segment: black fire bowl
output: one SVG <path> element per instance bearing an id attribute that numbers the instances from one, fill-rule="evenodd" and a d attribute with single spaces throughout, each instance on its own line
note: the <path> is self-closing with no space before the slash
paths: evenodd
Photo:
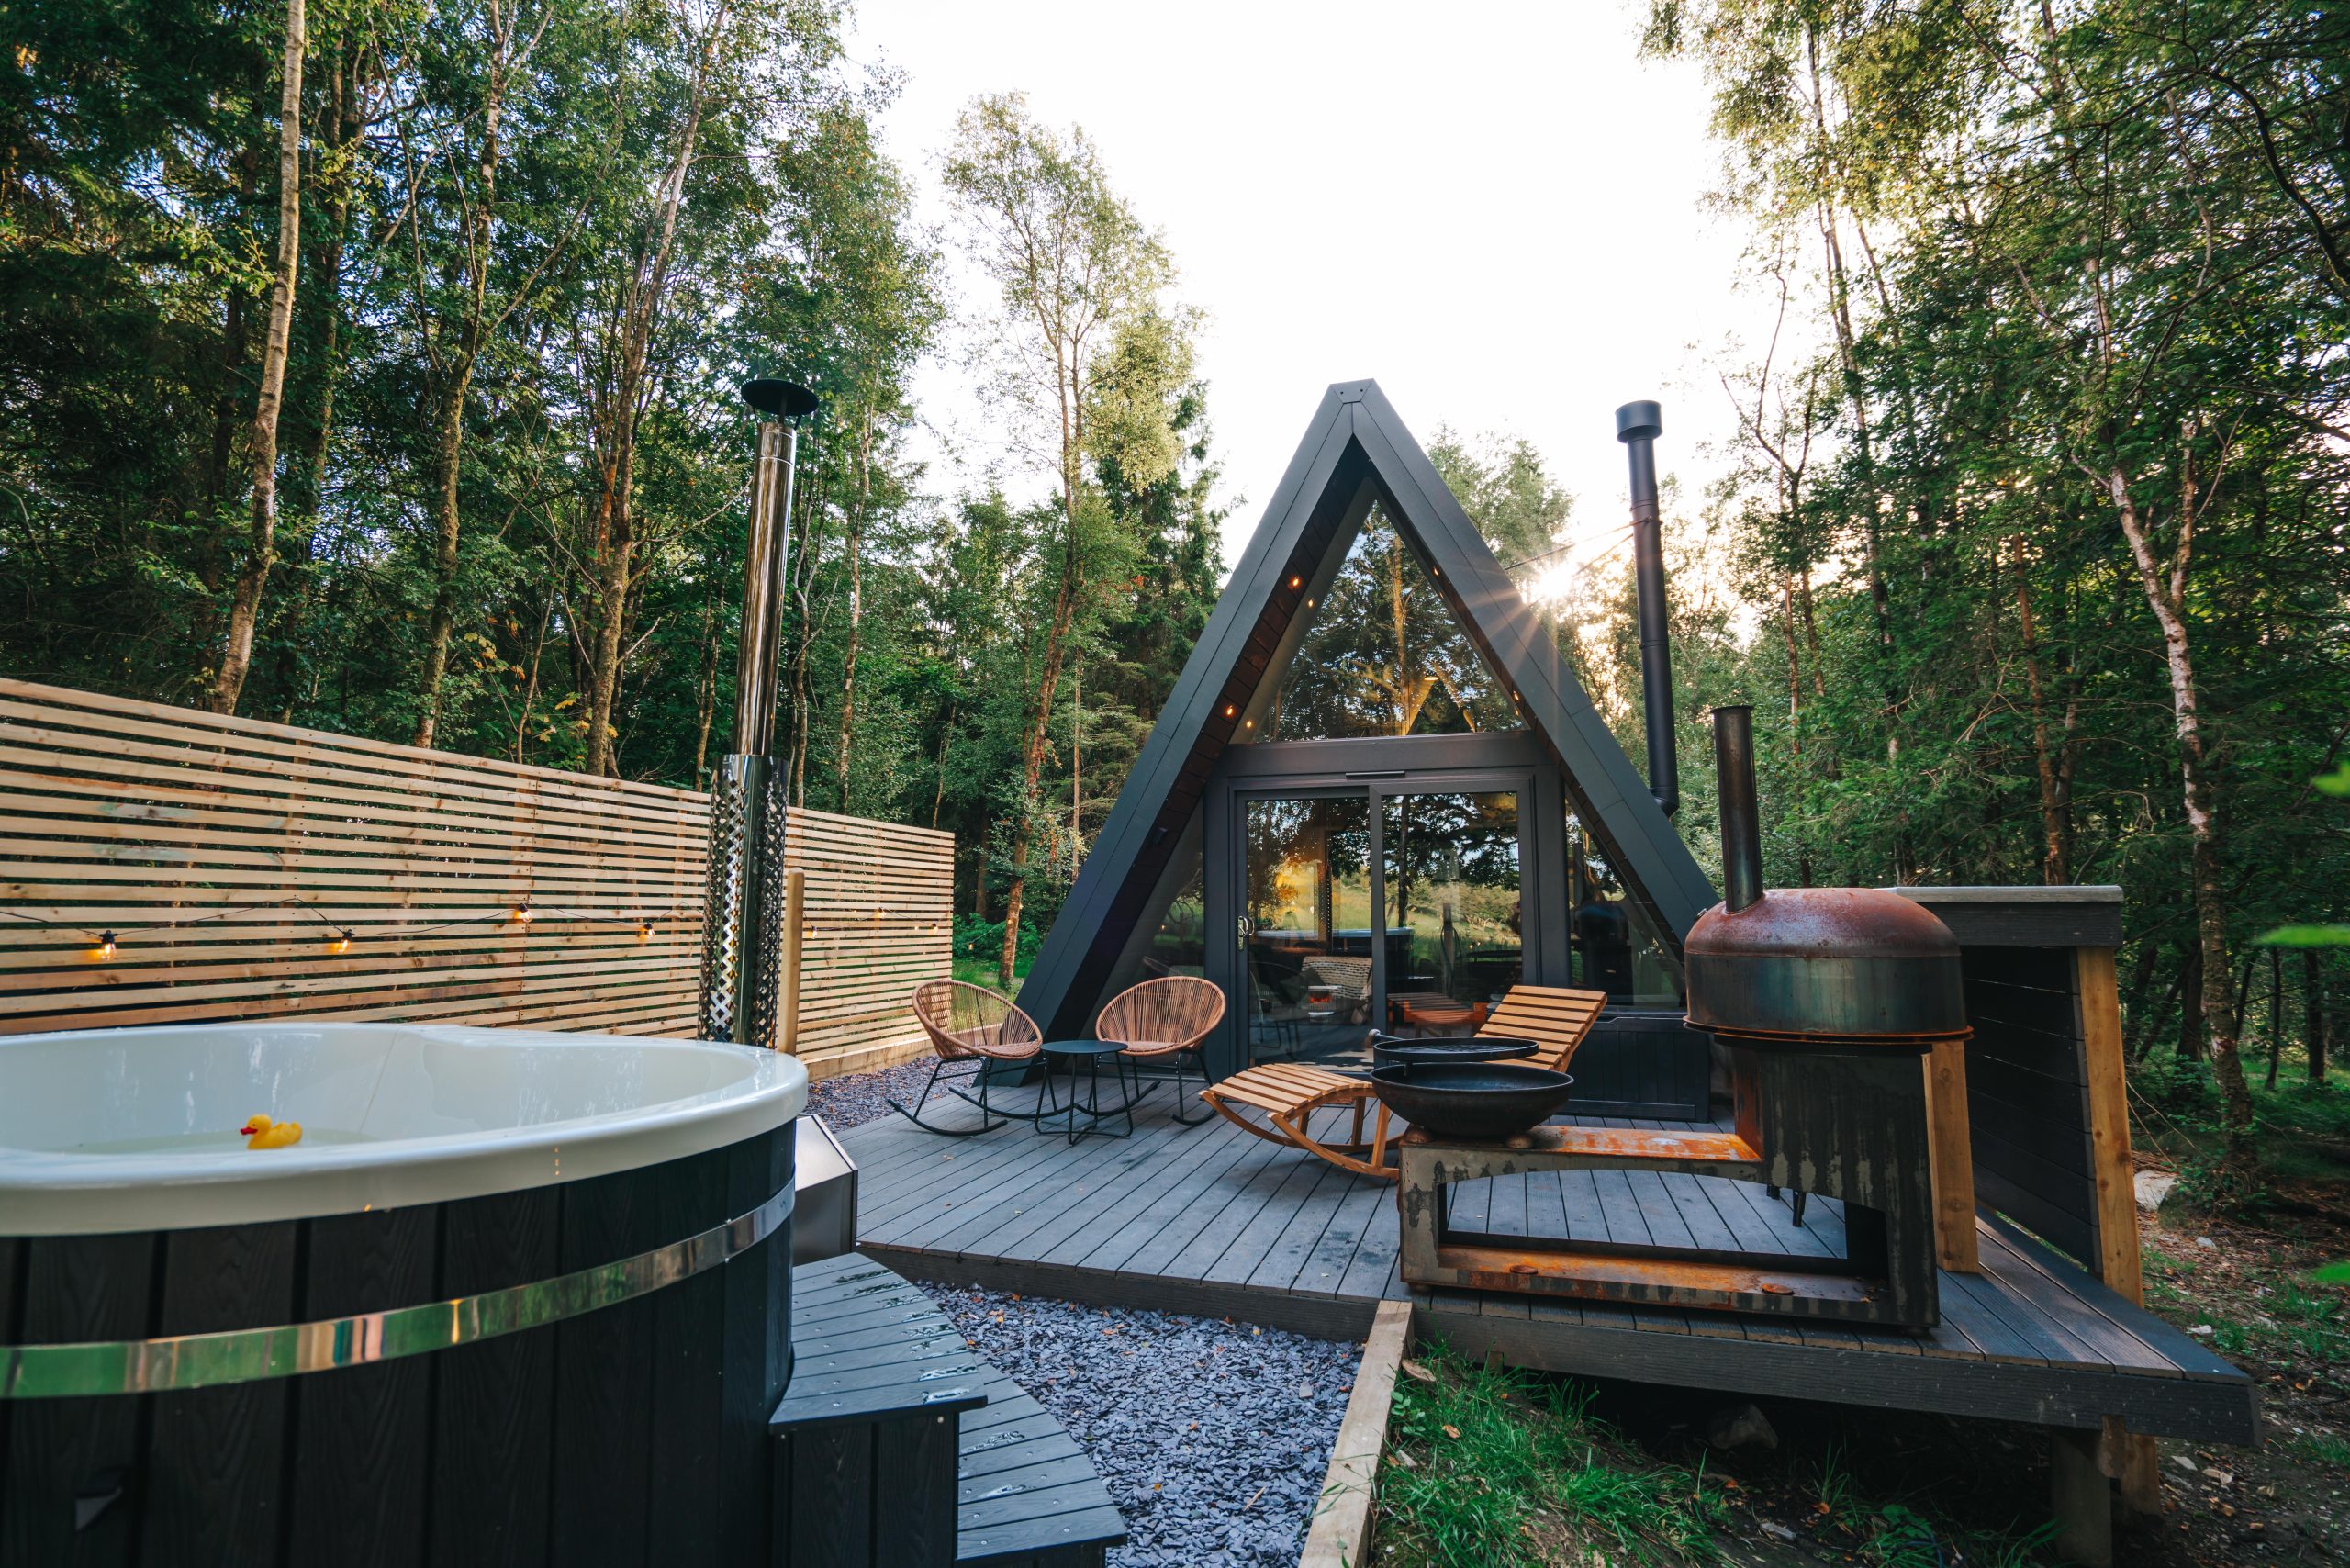
<path id="1" fill-rule="evenodd" d="M 1404 1038 L 1374 1032 L 1371 1041 L 1375 1066 L 1412 1066 L 1458 1064 L 1516 1059 L 1534 1055 L 1539 1045 L 1530 1038 L 1473 1036 Z"/>
<path id="2" fill-rule="evenodd" d="M 1561 1110 L 1570 1100 L 1573 1079 L 1563 1073 L 1506 1062 L 1375 1066 L 1370 1077 L 1379 1098 L 1396 1115 L 1434 1137 L 1495 1141 L 1525 1133 Z"/>

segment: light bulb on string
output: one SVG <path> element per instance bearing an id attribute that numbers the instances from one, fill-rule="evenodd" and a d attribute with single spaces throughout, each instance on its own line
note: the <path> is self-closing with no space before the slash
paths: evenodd
<path id="1" fill-rule="evenodd" d="M 524 902 L 516 906 L 511 913 L 510 918 L 514 924 L 528 926 L 534 917 L 534 913 L 528 903 Z"/>
<path id="2" fill-rule="evenodd" d="M 115 958 L 118 950 L 117 934 L 110 928 L 100 933 L 98 944 L 92 956 L 99 961 L 107 961 Z"/>
<path id="3" fill-rule="evenodd" d="M 348 929 L 341 929 L 329 940 L 329 951 L 339 956 L 348 951 L 353 939 L 352 932 Z"/>

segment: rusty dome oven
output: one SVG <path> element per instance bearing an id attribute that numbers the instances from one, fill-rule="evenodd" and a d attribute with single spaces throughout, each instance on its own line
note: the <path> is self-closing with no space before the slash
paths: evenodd
<path id="1" fill-rule="evenodd" d="M 1866 1045 L 1921 1051 L 1968 1036 L 1959 944 L 1941 920 L 1916 902 L 1879 888 L 1803 888 L 1763 891 L 1752 764 L 1751 709 L 1733 707 L 1715 710 L 1726 899 L 1699 918 L 1684 942 L 1689 1025 L 1722 1039 L 1761 1046 Z"/>

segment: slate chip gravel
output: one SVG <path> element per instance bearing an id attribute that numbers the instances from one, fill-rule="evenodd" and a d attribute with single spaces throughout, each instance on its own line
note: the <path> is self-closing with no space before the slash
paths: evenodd
<path id="1" fill-rule="evenodd" d="M 961 1333 L 1060 1420 L 1087 1450 L 1126 1522 L 1130 1541 L 1109 1553 L 1115 1568 L 1185 1568 L 1206 1564 L 1271 1568 L 1295 1563 L 1313 1517 L 1361 1352 L 1359 1344 L 1326 1342 L 1246 1324 L 1152 1312 L 1109 1309 L 990 1292 L 929 1286 Z"/>
<path id="2" fill-rule="evenodd" d="M 837 1133 L 894 1114 L 886 1103 L 893 1097 L 910 1107 L 916 1103 L 935 1062 L 927 1055 L 889 1069 L 822 1080 L 811 1085 L 808 1108 Z M 970 1075 L 969 1068 L 957 1066 L 942 1083 L 938 1098 L 943 1099 L 946 1082 L 960 1084 Z M 962 1103 L 948 1099 L 943 1108 L 951 1111 Z"/>

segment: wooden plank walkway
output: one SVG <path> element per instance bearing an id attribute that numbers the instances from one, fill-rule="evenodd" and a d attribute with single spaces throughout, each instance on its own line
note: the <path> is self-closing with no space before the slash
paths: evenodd
<path id="1" fill-rule="evenodd" d="M 1448 1290 L 1409 1295 L 1398 1276 L 1393 1188 L 1253 1137 L 1219 1119 L 1189 1128 L 1172 1122 L 1163 1084 L 1138 1113 L 1132 1138 L 1088 1137 L 1074 1148 L 1017 1123 L 979 1138 L 928 1136 L 894 1116 L 847 1131 L 842 1139 L 860 1166 L 861 1250 L 912 1276 L 1112 1305 L 1234 1317 L 1326 1338 L 1361 1338 L 1380 1299 L 1414 1299 L 1416 1331 L 1519 1364 L 1580 1374 L 2085 1428 L 2118 1415 L 2139 1433 L 2242 1443 L 2256 1440 L 2255 1396 L 2247 1376 L 2000 1219 L 1978 1215 L 1983 1272 L 1941 1276 L 1942 1324 L 1928 1332 Z M 1841 1251 L 1841 1208 L 1815 1197 L 1802 1226 L 1757 1184 L 1651 1170 L 1518 1174 L 1460 1188 L 1454 1223 L 1495 1232 L 1815 1255 Z"/>
<path id="2" fill-rule="evenodd" d="M 1099 1568 L 1106 1547 L 1125 1540 L 1125 1524 L 1083 1450 L 1060 1424 L 1013 1382 L 970 1348 L 928 1295 L 887 1268 L 855 1254 L 794 1269 L 794 1371 L 790 1389 L 776 1414 L 778 1427 L 806 1427 L 915 1408 L 958 1411 L 955 1562 L 965 1568 Z"/>

